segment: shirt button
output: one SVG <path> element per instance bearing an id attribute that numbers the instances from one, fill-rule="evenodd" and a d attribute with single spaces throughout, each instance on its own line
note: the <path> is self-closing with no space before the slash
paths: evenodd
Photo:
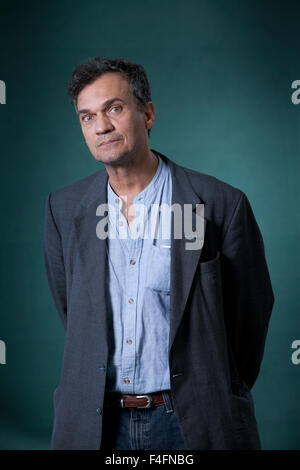
<path id="1" fill-rule="evenodd" d="M 125 380 L 124 378 L 124 383 L 129 384 L 130 382 L 130 381 L 127 377 Z"/>
<path id="2" fill-rule="evenodd" d="M 97 408 L 96 411 L 98 415 L 101 415 L 102 413 L 102 409 L 101 408 Z"/>
<path id="3" fill-rule="evenodd" d="M 119 223 L 119 226 L 123 226 L 123 222 L 121 220 Z"/>
<path id="4" fill-rule="evenodd" d="M 131 297 L 128 301 L 131 305 L 134 301 Z"/>
<path id="5" fill-rule="evenodd" d="M 130 262 L 131 265 L 135 265 L 136 261 L 133 259 L 131 259 Z"/>
<path id="6" fill-rule="evenodd" d="M 119 199 L 115 199 L 115 203 L 119 203 L 121 201 Z"/>
<path id="7" fill-rule="evenodd" d="M 132 344 L 132 340 L 130 339 L 129 338 L 126 342 L 128 343 L 126 344 Z"/>

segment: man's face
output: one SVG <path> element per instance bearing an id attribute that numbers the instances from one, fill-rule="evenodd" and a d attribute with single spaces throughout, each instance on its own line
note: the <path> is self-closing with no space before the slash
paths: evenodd
<path id="1" fill-rule="evenodd" d="M 148 103 L 143 111 L 139 110 L 127 79 L 117 72 L 107 72 L 95 81 L 87 86 L 79 93 L 77 101 L 77 108 L 83 134 L 90 151 L 96 160 L 111 165 L 116 164 L 121 165 L 133 159 L 135 155 L 147 148 L 148 140 L 148 130 L 153 126 L 154 120 L 154 106 L 152 102 Z"/>

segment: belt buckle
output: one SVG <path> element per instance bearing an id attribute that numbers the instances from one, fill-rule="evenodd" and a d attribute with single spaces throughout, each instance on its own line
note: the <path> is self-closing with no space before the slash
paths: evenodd
<path id="1" fill-rule="evenodd" d="M 149 408 L 151 407 L 153 403 L 153 399 L 152 399 L 151 395 L 137 395 L 136 398 L 147 398 L 148 401 L 146 405 L 140 406 L 135 407 L 137 408 Z"/>

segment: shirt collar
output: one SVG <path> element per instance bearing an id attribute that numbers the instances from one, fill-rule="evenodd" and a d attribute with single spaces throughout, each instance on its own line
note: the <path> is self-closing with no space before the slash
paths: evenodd
<path id="1" fill-rule="evenodd" d="M 133 203 L 146 203 L 151 195 L 155 194 L 156 191 L 161 179 L 162 173 L 163 164 L 162 160 L 159 155 L 155 153 L 158 159 L 158 164 L 155 175 L 147 186 L 138 194 L 134 197 Z M 121 207 L 121 201 L 120 197 L 116 194 L 110 185 L 109 180 L 107 182 L 107 199 L 108 203 L 120 209 Z"/>

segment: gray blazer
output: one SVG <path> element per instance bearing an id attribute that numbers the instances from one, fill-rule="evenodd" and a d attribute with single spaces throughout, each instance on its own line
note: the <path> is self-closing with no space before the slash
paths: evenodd
<path id="1" fill-rule="evenodd" d="M 159 154 L 170 165 L 172 176 L 172 204 L 204 204 L 205 228 L 204 244 L 201 250 L 185 250 L 186 240 L 173 238 L 171 244 L 171 269 L 169 358 L 171 390 L 181 430 L 188 449 L 261 449 L 251 389 L 258 375 L 263 355 L 267 331 L 274 300 L 264 249 L 263 239 L 246 195 L 240 190 L 214 177 L 182 167 L 163 155 Z M 96 214 L 97 205 L 106 202 L 107 171 L 103 169 L 64 188 L 51 192 L 46 200 L 44 235 L 44 253 L 47 278 L 66 336 L 60 382 L 54 393 L 54 422 L 51 443 L 51 449 L 101 449 L 103 402 L 105 390 L 108 353 L 108 335 L 105 300 L 106 242 L 96 237 L 96 226 L 100 219 Z"/>

